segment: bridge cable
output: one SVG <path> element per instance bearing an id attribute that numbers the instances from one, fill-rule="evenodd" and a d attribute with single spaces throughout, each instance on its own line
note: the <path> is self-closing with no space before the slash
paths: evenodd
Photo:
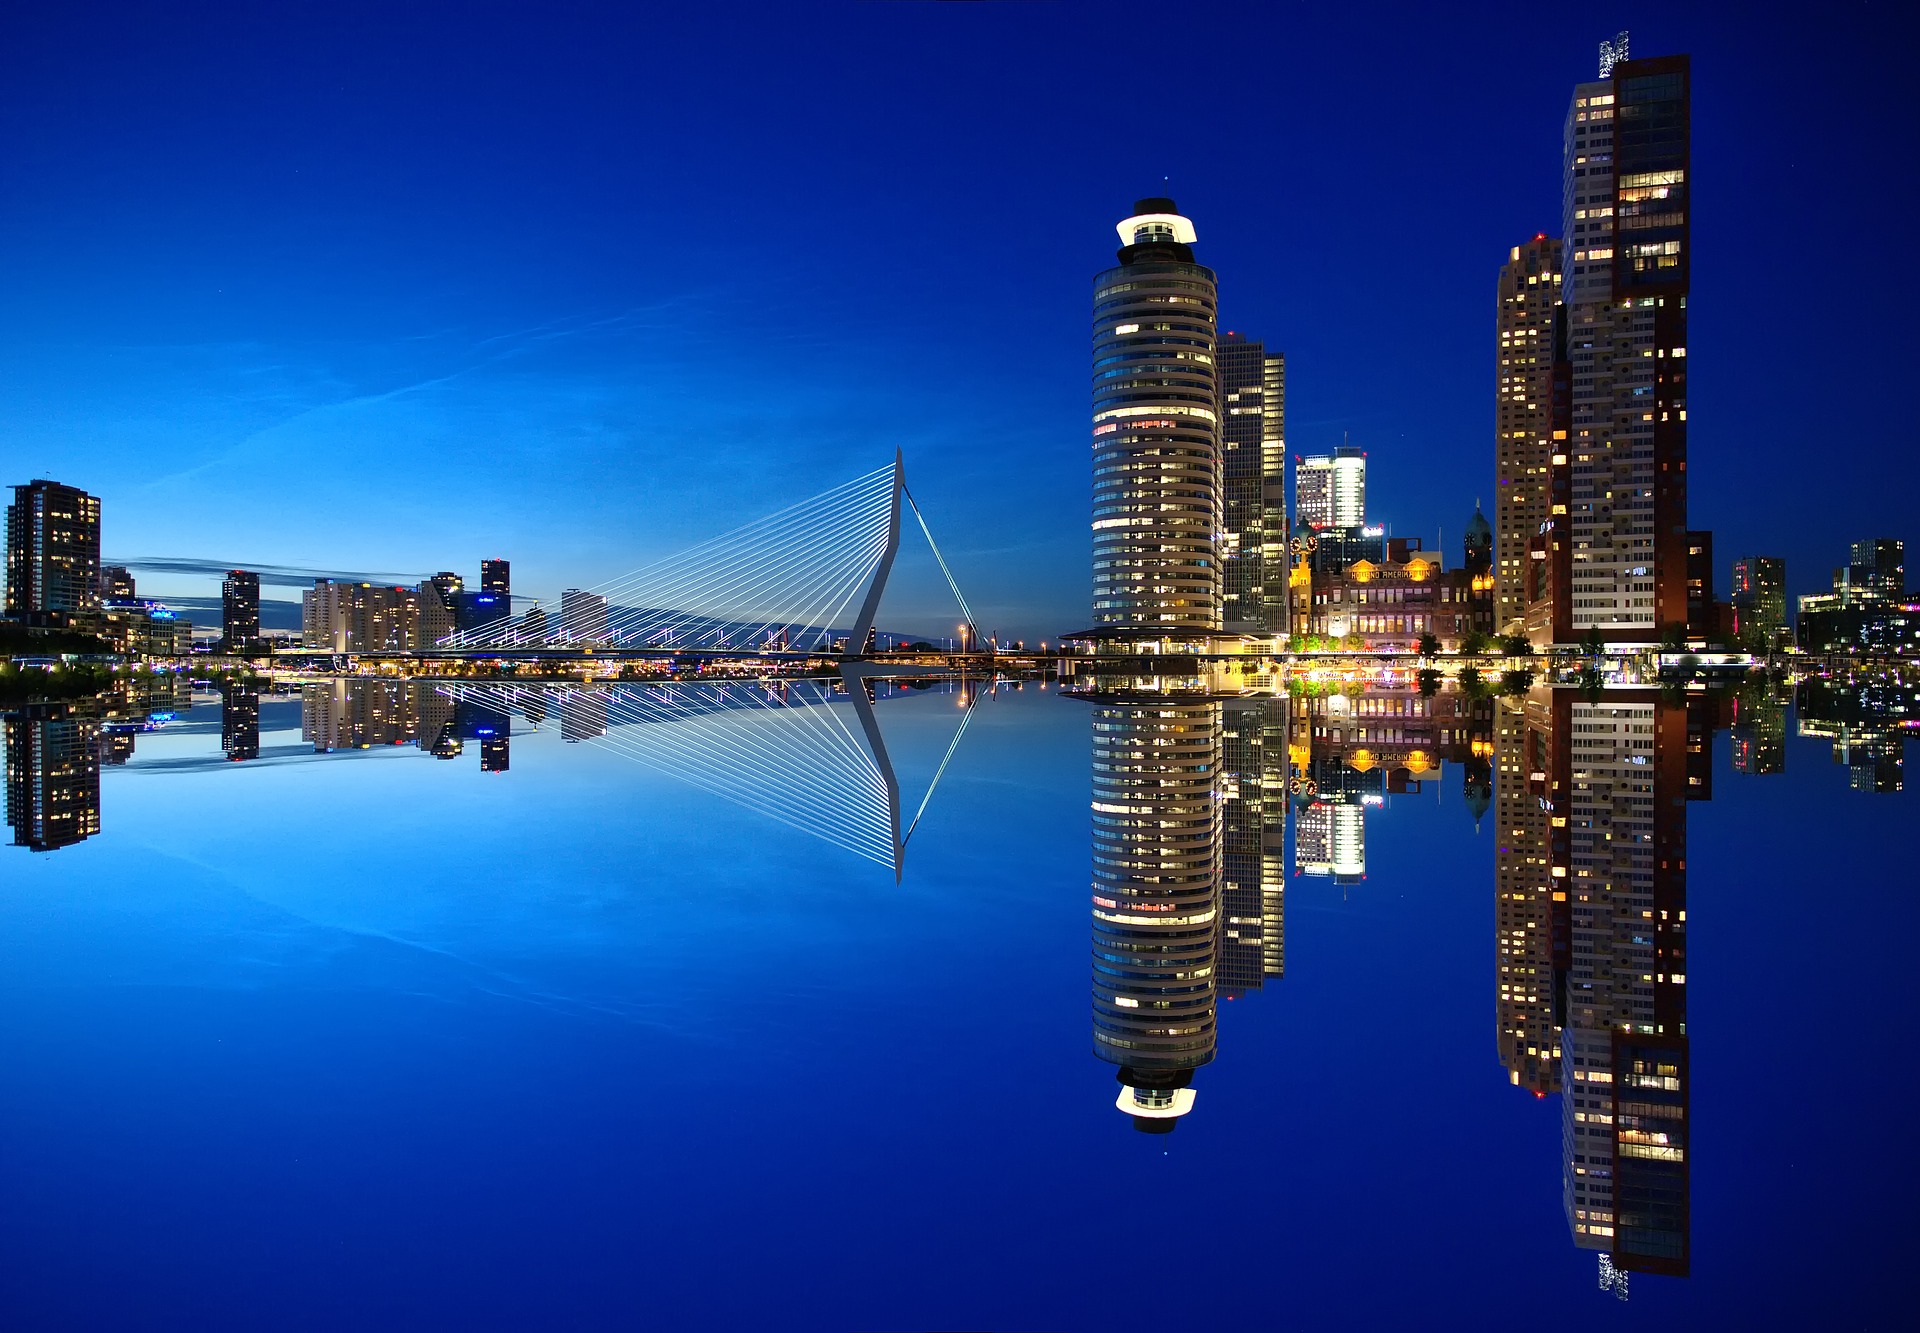
<path id="1" fill-rule="evenodd" d="M 924 517 L 909 490 L 903 486 L 902 491 L 918 522 L 940 567 L 964 614 L 977 644 L 979 637 L 979 627 L 973 614 L 958 586 L 933 537 Z"/>

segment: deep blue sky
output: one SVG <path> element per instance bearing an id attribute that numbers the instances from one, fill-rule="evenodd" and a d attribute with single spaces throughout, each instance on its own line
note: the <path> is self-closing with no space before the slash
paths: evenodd
<path id="1" fill-rule="evenodd" d="M 883 463 L 896 445 L 983 621 L 1011 634 L 1050 635 L 1085 621 L 1088 279 L 1111 260 L 1114 221 L 1163 178 L 1199 228 L 1201 257 L 1221 272 L 1225 322 L 1288 352 L 1290 444 L 1299 451 L 1351 439 L 1371 449 L 1374 516 L 1456 546 L 1464 518 L 1491 489 L 1493 279 L 1509 245 L 1557 222 L 1561 117 L 1602 36 L 1630 26 L 1636 53 L 1694 55 L 1693 523 L 1717 530 L 1721 563 L 1754 548 L 1786 555 L 1795 591 L 1817 588 L 1849 539 L 1914 531 L 1915 426 L 1899 392 L 1920 355 L 1914 274 L 1901 237 L 1915 210 L 1906 90 L 1914 23 L 1894 5 L 1548 8 L 1179 5 L 1146 31 L 1113 6 L 929 5 L 656 8 L 533 6 L 8 6 L 0 21 L 1 481 L 51 473 L 105 496 L 108 552 L 422 573 L 508 555 L 526 592 L 595 581 Z M 952 615 L 918 560 L 881 618 L 899 628 L 937 627 Z"/>

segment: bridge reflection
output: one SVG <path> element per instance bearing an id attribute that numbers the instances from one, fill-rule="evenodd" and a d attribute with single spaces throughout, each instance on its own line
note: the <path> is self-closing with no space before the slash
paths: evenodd
<path id="1" fill-rule="evenodd" d="M 905 847 L 898 782 L 872 709 L 875 702 L 913 691 L 912 686 L 847 669 L 835 678 L 703 683 L 611 684 L 440 684 L 436 691 L 455 707 L 506 721 L 517 715 L 536 729 L 556 715 L 565 742 L 588 742 L 744 808 L 902 873 Z M 944 688 L 962 689 L 959 681 L 947 681 Z"/>
<path id="2" fill-rule="evenodd" d="M 220 692 L 219 752 L 174 753 L 134 766 L 150 774 L 229 766 L 272 766 L 410 747 L 449 761 L 477 742 L 482 772 L 508 772 L 514 735 L 557 730 L 562 741 L 594 745 L 901 874 L 908 840 L 966 730 L 975 704 L 991 695 L 997 676 L 901 675 L 877 666 L 847 662 L 834 677 L 698 682 L 460 682 L 424 679 L 340 678 L 303 684 L 293 695 L 235 685 Z M 100 770 L 133 761 L 138 735 L 179 726 L 195 699 L 183 677 L 163 676 L 136 682 L 98 698 L 23 706 L 4 715 L 7 819 L 16 845 L 47 852 L 82 842 L 102 831 Z M 928 693 L 956 696 L 965 705 L 939 767 L 903 828 L 901 790 L 875 710 L 882 703 Z M 263 704 L 297 697 L 303 750 L 261 746 Z"/>

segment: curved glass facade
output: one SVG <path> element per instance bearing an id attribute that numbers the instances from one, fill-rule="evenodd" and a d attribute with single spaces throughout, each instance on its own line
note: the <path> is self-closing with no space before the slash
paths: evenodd
<path id="1" fill-rule="evenodd" d="M 1193 234 L 1183 218 L 1167 223 L 1171 201 L 1143 201 L 1136 229 L 1122 222 L 1122 234 L 1134 239 L 1119 252 L 1120 264 L 1095 278 L 1092 377 L 1094 627 L 1146 640 L 1184 639 L 1220 630 L 1223 592 L 1216 544 L 1221 527 L 1220 424 L 1217 365 L 1217 287 L 1213 271 L 1192 261 L 1191 248 L 1176 236 Z"/>
<path id="2" fill-rule="evenodd" d="M 1191 1104 L 1192 1093 L 1177 1098 L 1193 1070 L 1215 1055 L 1219 893 L 1221 880 L 1221 806 L 1215 795 L 1223 748 L 1220 703 L 1157 701 L 1097 706 L 1093 719 L 1092 1002 L 1094 1048 L 1099 1057 L 1121 1067 L 1121 1107 L 1140 1121 L 1170 1120 Z"/>

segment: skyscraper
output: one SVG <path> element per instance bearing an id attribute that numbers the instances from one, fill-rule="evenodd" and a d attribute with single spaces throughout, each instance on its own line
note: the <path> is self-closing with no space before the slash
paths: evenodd
<path id="1" fill-rule="evenodd" d="M 1094 286 L 1092 426 L 1093 446 L 1093 633 L 1095 640 L 1127 645 L 1199 642 L 1222 628 L 1222 592 L 1216 537 L 1222 528 L 1216 280 L 1213 271 L 1193 261 L 1194 226 L 1168 198 L 1139 200 L 1134 214 L 1119 223 L 1118 266 L 1098 274 Z"/>
<path id="2" fill-rule="evenodd" d="M 99 720 L 70 705 L 30 705 L 0 720 L 5 732 L 6 817 L 16 845 L 45 852 L 73 845 L 101 831 Z"/>
<path id="3" fill-rule="evenodd" d="M 1283 354 L 1267 354 L 1264 344 L 1229 331 L 1219 343 L 1224 528 L 1221 555 L 1223 583 L 1223 628 L 1230 633 L 1277 636 L 1287 631 L 1284 404 L 1285 400 L 1285 362 Z"/>
<path id="4" fill-rule="evenodd" d="M 1568 511 L 1551 515 L 1568 577 L 1550 580 L 1551 615 L 1529 614 L 1529 633 L 1540 642 L 1595 633 L 1612 642 L 1654 642 L 1676 627 L 1689 627 L 1687 585 L 1687 303 L 1690 267 L 1690 69 L 1688 56 L 1626 60 L 1621 43 L 1603 49 L 1603 78 L 1576 86 L 1564 130 L 1561 300 L 1565 303 L 1564 358 L 1569 394 L 1567 447 L 1552 454 L 1549 507 Z"/>
<path id="5" fill-rule="evenodd" d="M 313 588 L 303 592 L 303 645 L 337 653 L 412 651 L 420 647 L 421 599 L 418 589 L 318 579 Z"/>
<path id="6" fill-rule="evenodd" d="M 1776 557 L 1750 556 L 1733 561 L 1730 600 L 1734 620 L 1732 628 L 1736 642 L 1749 652 L 1766 653 L 1784 647 L 1787 641 L 1786 588 L 1783 559 Z"/>
<path id="7" fill-rule="evenodd" d="M 1551 871 L 1568 892 L 1571 945 L 1562 1046 L 1564 1207 L 1576 1246 L 1607 1252 L 1614 1269 L 1684 1275 L 1688 1272 L 1690 1142 L 1686 932 L 1686 819 L 1689 722 L 1687 707 L 1664 702 L 1654 691 L 1618 692 L 1602 704 L 1555 699 L 1555 784 L 1568 792 L 1563 809 L 1569 836 Z"/>
<path id="8" fill-rule="evenodd" d="M 502 596 L 510 596 L 510 562 L 504 559 L 484 559 L 481 564 L 481 591 Z"/>
<path id="9" fill-rule="evenodd" d="M 1496 1026 L 1499 1055 L 1514 1085 L 1542 1095 L 1560 1090 L 1563 994 L 1570 937 L 1566 885 L 1551 873 L 1554 839 L 1564 840 L 1565 818 L 1556 821 L 1551 812 L 1549 740 L 1554 699 L 1571 697 L 1539 689 L 1521 705 L 1497 704 L 1494 715 L 1495 811 Z"/>
<path id="10" fill-rule="evenodd" d="M 1496 548 L 1495 623 L 1503 633 L 1519 632 L 1526 613 L 1526 580 L 1530 543 L 1550 517 L 1549 474 L 1554 452 L 1554 396 L 1555 332 L 1563 259 L 1561 240 L 1541 234 L 1513 249 L 1499 274 L 1496 316 Z"/>
<path id="11" fill-rule="evenodd" d="M 260 580 L 257 573 L 241 570 L 230 570 L 222 584 L 223 612 L 223 647 L 229 652 L 242 651 L 260 636 Z"/>
<path id="12" fill-rule="evenodd" d="M 1317 530 L 1356 528 L 1366 523 L 1366 455 L 1363 449 L 1342 445 L 1328 455 L 1308 456 L 1297 461 L 1295 468 L 1295 507 L 1297 517 Z"/>
<path id="13" fill-rule="evenodd" d="M 1848 586 L 1867 595 L 1890 601 L 1900 601 L 1905 595 L 1904 570 L 1904 543 L 1899 540 L 1882 538 L 1857 541 L 1851 547 L 1846 581 Z"/>
<path id="14" fill-rule="evenodd" d="M 606 639 L 608 627 L 608 604 L 605 596 L 569 587 L 562 594 L 560 622 L 555 633 L 556 638 L 567 642 L 585 644 L 598 644 Z"/>
<path id="15" fill-rule="evenodd" d="M 454 604 L 446 590 L 445 575 L 437 575 L 415 586 L 414 591 L 419 610 L 413 646 L 419 651 L 432 651 L 445 638 L 453 633 L 456 627 Z"/>
<path id="16" fill-rule="evenodd" d="M 7 510 L 5 615 L 35 626 L 66 627 L 85 621 L 100 609 L 100 500 L 86 492 L 50 480 L 38 479 L 14 487 L 14 500 Z"/>
<path id="17" fill-rule="evenodd" d="M 1100 1058 L 1119 1066 L 1117 1105 L 1142 1132 L 1167 1133 L 1193 1105 L 1192 1073 L 1215 1055 L 1219 894 L 1221 882 L 1221 804 L 1216 798 L 1221 759 L 1221 706 L 1218 702 L 1114 698 L 1098 703 L 1093 717 L 1092 1000 L 1094 1051 Z"/>
<path id="18" fill-rule="evenodd" d="M 1267 978 L 1284 975 L 1284 834 L 1287 810 L 1287 730 L 1289 698 L 1254 698 L 1225 700 L 1222 740 L 1222 881 L 1219 918 L 1218 986 L 1229 995 L 1261 988 Z"/>
<path id="19" fill-rule="evenodd" d="M 1711 531 L 1686 532 L 1686 624 L 1690 633 L 1699 635 L 1718 634 L 1719 627 L 1713 580 L 1713 541 Z"/>
<path id="20" fill-rule="evenodd" d="M 260 708 L 259 690 L 229 683 L 222 688 L 221 747 L 229 761 L 242 762 L 259 757 Z"/>
<path id="21" fill-rule="evenodd" d="M 1770 680 L 1744 681 L 1735 695 L 1730 745 L 1732 766 L 1735 772 L 1756 776 L 1784 774 L 1786 761 L 1786 702 L 1791 696 L 1790 682 L 1778 693 Z"/>

